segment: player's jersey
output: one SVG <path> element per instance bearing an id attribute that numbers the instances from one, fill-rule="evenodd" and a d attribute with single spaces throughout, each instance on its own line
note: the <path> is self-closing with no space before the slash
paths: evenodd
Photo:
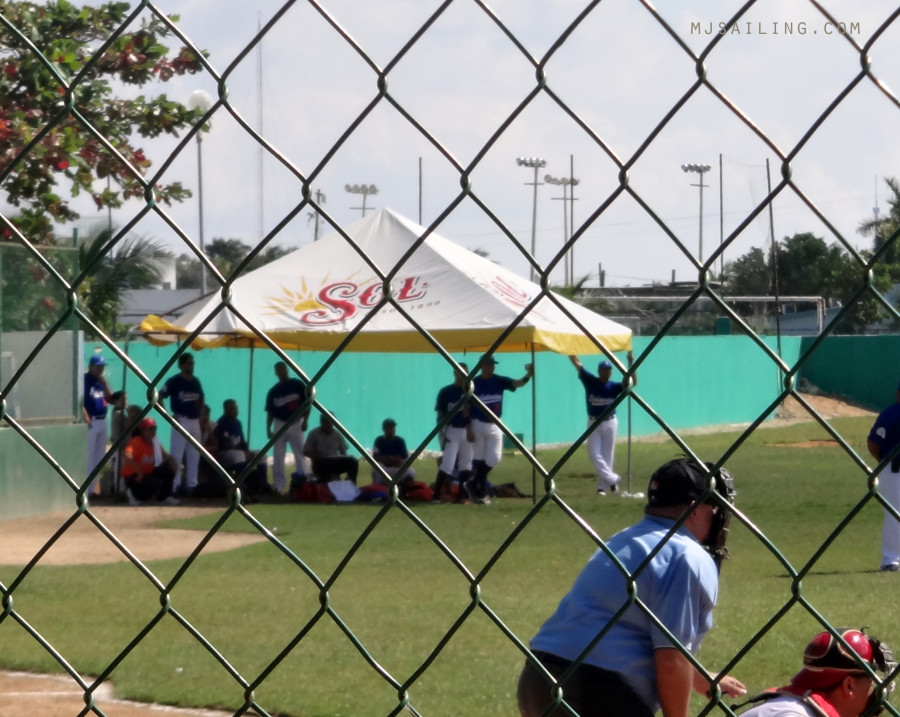
<path id="1" fill-rule="evenodd" d="M 893 404 L 879 414 L 867 439 L 880 447 L 882 456 L 886 455 L 900 443 L 900 401 Z"/>
<path id="2" fill-rule="evenodd" d="M 195 377 L 186 378 L 179 373 L 169 378 L 165 383 L 159 394 L 161 399 L 170 398 L 170 407 L 173 415 L 194 419 L 199 419 L 204 397 L 203 391 L 199 380 Z"/>
<path id="3" fill-rule="evenodd" d="M 104 385 L 100 379 L 89 373 L 84 373 L 84 389 L 83 394 L 84 407 L 87 413 L 92 419 L 97 418 L 106 418 L 108 406 Z"/>
<path id="4" fill-rule="evenodd" d="M 817 692 L 809 692 L 797 693 L 791 686 L 768 691 L 751 699 L 751 702 L 758 702 L 757 706 L 743 713 L 741 717 L 820 717 L 824 715 L 837 717 L 838 713 L 825 695 Z"/>
<path id="5" fill-rule="evenodd" d="M 440 389 L 436 399 L 435 410 L 441 413 L 450 413 L 454 408 L 464 394 L 463 389 L 455 384 L 451 384 Z M 464 416 L 461 405 L 459 410 L 454 414 L 448 425 L 451 427 L 460 428 L 465 427 L 469 419 Z"/>
<path id="6" fill-rule="evenodd" d="M 138 465 L 143 474 L 147 474 L 152 472 L 156 464 L 155 457 L 155 447 L 152 441 L 150 442 L 145 441 L 140 435 L 132 438 L 126 445 L 123 451 L 124 458 Z M 123 460 L 121 475 L 125 477 L 136 474 L 136 472 L 129 463 Z"/>
<path id="7" fill-rule="evenodd" d="M 480 406 L 473 403 L 471 407 L 471 418 L 485 422 L 490 422 L 494 416 L 499 418 L 502 414 L 503 391 L 515 391 L 516 387 L 513 379 L 495 374 L 489 378 L 479 376 L 473 379 L 473 394 L 481 400 L 488 408 L 491 415 L 486 415 Z"/>
<path id="8" fill-rule="evenodd" d="M 623 391 L 623 383 L 611 381 L 606 382 L 582 368 L 577 374 L 585 389 L 585 394 L 587 411 L 589 418 L 598 418 Z M 609 418 L 615 415 L 615 409 L 608 414 Z"/>
<path id="9" fill-rule="evenodd" d="M 287 422 L 307 398 L 306 388 L 302 382 L 296 379 L 288 379 L 284 381 L 278 381 L 269 391 L 266 398 L 265 410 L 275 419 Z"/>
<path id="10" fill-rule="evenodd" d="M 229 419 L 223 415 L 216 423 L 215 433 L 218 440 L 219 450 L 223 451 L 232 450 L 245 450 L 247 446 L 244 436 L 241 422 L 237 419 Z"/>
<path id="11" fill-rule="evenodd" d="M 375 440 L 372 454 L 376 459 L 380 457 L 399 457 L 405 460 L 409 455 L 404 438 L 397 436 L 389 438 L 383 435 L 377 437 Z"/>

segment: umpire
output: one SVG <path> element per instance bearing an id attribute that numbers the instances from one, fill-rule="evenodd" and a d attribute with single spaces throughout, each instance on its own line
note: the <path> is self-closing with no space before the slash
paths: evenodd
<path id="1" fill-rule="evenodd" d="M 629 605 L 628 583 L 620 568 L 602 549 L 595 552 L 555 611 L 531 641 L 531 651 L 540 664 L 528 659 L 518 684 L 518 705 L 522 717 L 540 717 L 552 705 L 559 684 L 565 703 L 581 717 L 650 717 L 661 708 L 664 717 L 688 717 L 691 688 L 705 694 L 711 685 L 651 620 L 645 610 L 651 611 L 685 648 L 693 654 L 712 625 L 712 610 L 717 598 L 719 562 L 728 555 L 725 546 L 734 494 L 732 477 L 722 468 L 714 473 L 716 493 L 707 493 L 710 480 L 710 468 L 688 458 L 678 458 L 663 465 L 651 476 L 644 519 L 607 540 L 607 547 L 635 579 L 638 604 Z M 727 675 L 719 683 L 723 692 L 733 697 L 747 692 L 741 682 Z M 554 717 L 572 714 L 560 707 L 549 713 Z M 684 518 L 682 525 L 672 532 L 677 520 Z M 648 554 L 658 551 L 645 566 Z M 584 655 L 573 671 L 572 664 Z M 564 681 L 556 681 L 567 671 Z"/>

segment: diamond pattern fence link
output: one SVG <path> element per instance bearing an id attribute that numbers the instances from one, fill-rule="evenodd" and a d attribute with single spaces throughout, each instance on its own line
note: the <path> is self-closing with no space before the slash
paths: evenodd
<path id="1" fill-rule="evenodd" d="M 466 201 L 476 205 L 539 274 L 542 292 L 494 342 L 495 350 L 544 296 L 564 309 L 549 291 L 549 274 L 601 216 L 622 196 L 629 196 L 698 270 L 697 285 L 631 368 L 632 376 L 700 297 L 708 297 L 749 337 L 780 371 L 784 389 L 714 464 L 723 467 L 774 409 L 789 395 L 798 400 L 868 478 L 868 490 L 804 565 L 794 565 L 738 507 L 734 516 L 791 576 L 790 596 L 749 641 L 737 650 L 722 674 L 738 664 L 790 609 L 799 605 L 824 627 L 833 629 L 825 615 L 804 595 L 802 582 L 850 522 L 870 503 L 876 503 L 900 517 L 879 493 L 876 476 L 845 438 L 794 389 L 798 372 L 832 331 L 822 333 L 793 366 L 787 365 L 738 314 L 711 283 L 710 271 L 723 251 L 784 192 L 793 192 L 856 260 L 860 270 L 857 293 L 841 313 L 849 311 L 854 302 L 871 295 L 895 318 L 900 318 L 895 308 L 872 286 L 872 269 L 896 240 L 896 232 L 869 258 L 864 258 L 792 179 L 792 162 L 857 85 L 867 82 L 898 108 L 898 99 L 870 69 L 869 52 L 900 14 L 898 7 L 862 47 L 849 34 L 843 37 L 856 54 L 861 68 L 792 148 L 779 147 L 706 73 L 724 36 L 715 36 L 699 55 L 692 50 L 681 34 L 648 1 L 640 4 L 696 67 L 697 81 L 675 102 L 630 157 L 619 156 L 589 121 L 580 116 L 554 88 L 548 65 L 584 21 L 604 3 L 588 2 L 542 57 L 534 57 L 498 12 L 476 0 L 444 0 L 383 68 L 329 12 L 327 3 L 307 2 L 366 64 L 377 89 L 373 97 L 308 172 L 302 171 L 249 123 L 229 100 L 229 80 L 249 55 L 285 17 L 295 2 L 283 4 L 227 67 L 220 70 L 215 57 L 201 59 L 206 73 L 216 81 L 219 97 L 151 177 L 141 176 L 75 106 L 74 98 L 93 61 L 69 81 L 58 73 L 52 60 L 1 15 L 5 30 L 29 45 L 65 98 L 56 114 L 0 175 L 0 182 L 16 174 L 23 160 L 55 126 L 74 121 L 90 132 L 144 188 L 144 205 L 110 243 L 110 250 L 150 212 L 159 216 L 202 263 L 221 290 L 220 311 L 229 310 L 246 323 L 272 352 L 310 383 L 312 405 L 326 414 L 331 410 L 319 401 L 314 390 L 366 322 L 349 335 L 315 375 L 309 375 L 231 301 L 231 286 L 247 269 L 249 262 L 297 216 L 311 208 L 350 244 L 383 282 L 383 296 L 369 317 L 390 308 L 403 316 L 451 366 L 456 364 L 452 356 L 394 296 L 393 283 L 407 258 L 419 249 L 430 233 Z M 516 634 L 483 595 L 482 585 L 503 556 L 537 517 L 555 505 L 616 563 L 631 581 L 648 566 L 650 558 L 630 576 L 593 526 L 564 499 L 555 479 L 565 463 L 584 445 L 590 426 L 554 464 L 546 467 L 506 426 L 502 428 L 542 478 L 543 490 L 529 513 L 514 527 L 483 565 L 469 565 L 400 497 L 396 486 L 334 570 L 322 575 L 247 510 L 239 488 L 253 464 L 234 482 L 228 507 L 171 578 L 165 581 L 146 565 L 93 512 L 84 492 L 101 467 L 91 476 L 69 475 L 21 422 L 5 412 L 4 419 L 77 494 L 77 508 L 11 583 L 2 586 L 3 610 L 0 620 L 14 620 L 84 689 L 85 713 L 106 714 L 94 701 L 94 692 L 169 615 L 228 673 L 245 695 L 235 714 L 271 714 L 254 694 L 321 621 L 330 619 L 346 639 L 346 651 L 355 650 L 398 697 L 392 714 L 421 714 L 412 706 L 417 682 L 431 668 L 471 615 L 479 610 L 527 658 L 526 636 Z M 647 200 L 629 184 L 629 172 L 685 105 L 703 89 L 709 92 L 781 159 L 781 179 L 707 259 L 697 258 Z M 395 266 L 381 267 L 372 261 L 313 194 L 312 186 L 366 119 L 382 105 L 389 105 L 457 171 L 460 189 Z M 548 263 L 541 265 L 474 186 L 471 175 L 536 98 L 548 98 L 616 165 L 618 186 L 600 202 Z M 192 569 L 205 546 L 232 516 L 239 516 L 272 543 L 318 592 L 320 607 L 257 675 L 246 675 L 179 610 L 171 595 Z M 468 603 L 422 663 L 406 677 L 395 677 L 381 664 L 331 602 L 341 576 L 387 515 L 402 514 L 457 570 L 469 586 Z M 227 277 L 220 273 L 190 236 L 155 199 L 154 188 L 192 141 L 199 138 L 204 123 L 227 112 L 253 140 L 295 177 L 302 187 L 302 198 Z M 16 610 L 16 594 L 49 550 L 83 514 L 113 543 L 158 594 L 159 609 L 92 682 L 85 682 L 67 656 Z M 390 75 L 451 8 L 472 1 L 533 69 L 534 85 L 470 158 L 459 158 L 390 91 Z M 74 294 L 92 268 L 86 265 L 70 283 L 22 233 L 13 237 L 67 294 L 68 308 L 46 332 L 47 340 L 77 317 L 83 326 L 103 334 L 78 307 Z M 102 341 L 146 387 L 148 401 L 141 415 L 157 409 L 175 430 L 183 430 L 159 402 L 156 389 L 194 338 L 202 334 L 212 315 L 156 375 L 149 376 L 108 336 Z M 132 31 L 150 12 L 187 46 L 200 51 L 156 2 L 137 3 L 126 22 L 96 50 L 96 59 L 121 34 Z M 691 447 L 632 385 L 614 404 L 632 401 L 646 411 L 686 454 L 693 455 Z M 702 672 L 701 666 L 633 592 L 622 604 L 616 620 L 633 604 L 643 611 Z M 6 397 L 47 341 L 36 348 L 3 388 Z M 718 693 L 701 713 L 734 714 Z M 336 420 L 337 426 L 355 448 L 374 466 L 365 446 Z M 443 427 L 440 423 L 430 431 L 406 464 L 410 466 Z M 758 4 L 749 0 L 728 21 L 736 24 Z M 839 22 L 820 2 L 809 1 L 827 21 Z M 557 692 L 558 704 L 569 713 L 564 689 Z M 209 458 L 202 446 L 188 435 L 187 439 Z M 707 675 L 715 693 L 718 681 Z M 122 445 L 111 447 L 107 459 Z M 605 629 L 591 645 L 603 640 Z M 275 442 L 270 438 L 261 455 Z"/>

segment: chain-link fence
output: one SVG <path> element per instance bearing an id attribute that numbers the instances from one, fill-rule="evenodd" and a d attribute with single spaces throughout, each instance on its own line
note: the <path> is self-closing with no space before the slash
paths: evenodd
<path id="1" fill-rule="evenodd" d="M 590 2 L 574 8 L 564 2 L 547 22 L 560 28 L 549 46 L 537 54 L 529 41 L 517 33 L 519 8 L 513 3 L 495 11 L 485 3 L 474 0 L 448 0 L 425 10 L 417 6 L 391 7 L 398 19 L 385 10 L 385 32 L 401 24 L 408 28 L 411 17 L 420 17 L 398 43 L 387 61 L 370 53 L 365 42 L 357 41 L 324 2 L 289 3 L 260 12 L 259 29 L 248 33 L 251 39 L 229 57 L 203 56 L 203 43 L 186 35 L 177 21 L 168 20 L 160 3 L 144 2 L 137 5 L 111 37 L 96 37 L 96 42 L 103 51 L 119 36 L 137 31 L 149 18 L 163 24 L 200 58 L 202 82 L 217 89 L 210 105 L 188 133 L 171 144 L 168 156 L 155 158 L 157 163 L 145 176 L 143 166 L 134 165 L 127 169 L 131 182 L 142 188 L 145 202 L 132 214 L 115 241 L 119 241 L 145 217 L 154 216 L 181 245 L 178 249 L 201 256 L 202 226 L 198 237 L 175 219 L 177 209 L 157 202 L 152 191 L 162 180 L 171 181 L 171 170 L 193 155 L 193 140 L 200 140 L 202 123 L 229 120 L 242 142 L 263 149 L 266 157 L 280 164 L 280 181 L 261 194 L 259 201 L 276 201 L 280 186 L 291 185 L 295 190 L 289 204 L 256 246 L 259 251 L 282 235 L 298 218 L 312 212 L 317 220 L 340 232 L 342 224 L 316 189 L 324 180 L 333 179 L 332 165 L 346 152 L 367 154 L 389 166 L 391 161 L 364 130 L 368 123 L 383 131 L 382 114 L 388 112 L 453 175 L 454 183 L 442 183 L 428 199 L 439 207 L 426 222 L 428 230 L 411 248 L 411 254 L 422 249 L 426 235 L 437 229 L 463 206 L 474 212 L 499 235 L 517 261 L 525 259 L 541 287 L 538 297 L 525 305 L 507 332 L 501 332 L 490 350 L 503 350 L 503 342 L 517 323 L 527 318 L 539 300 L 550 296 L 550 273 L 570 259 L 567 252 L 584 250 L 594 240 L 589 231 L 616 209 L 616 203 L 625 200 L 641 209 L 645 221 L 656 228 L 658 242 L 688 261 L 698 273 L 698 280 L 685 290 L 686 297 L 654 326 L 655 335 L 644 352 L 636 357 L 632 370 L 639 373 L 645 360 L 699 302 L 713 302 L 716 316 L 730 318 L 729 332 L 744 332 L 781 372 L 783 391 L 749 425 L 729 448 L 713 458 L 716 467 L 727 466 L 739 450 L 754 450 L 750 444 L 755 430 L 769 413 L 790 395 L 806 406 L 852 466 L 857 476 L 868 480 L 867 488 L 859 491 L 852 509 L 840 520 L 811 557 L 795 566 L 738 506 L 734 521 L 757 540 L 761 550 L 774 557 L 788 576 L 785 606 L 764 618 L 762 626 L 752 632 L 742 644 L 729 646 L 730 660 L 722 666 L 724 672 L 738 666 L 760 641 L 779 630 L 779 621 L 796 605 L 820 624 L 830 624 L 832 616 L 823 613 L 804 595 L 800 584 L 815 568 L 819 559 L 865 509 L 884 504 L 899 521 L 900 513 L 889 507 L 879 491 L 876 476 L 848 439 L 794 391 L 795 382 L 805 363 L 831 336 L 827 325 L 794 365 L 786 365 L 769 343 L 763 341 L 710 279 L 722 253 L 737 245 L 746 229 L 761 218 L 779 197 L 788 193 L 798 200 L 849 254 L 853 271 L 843 279 L 852 288 L 841 312 L 851 313 L 859 301 L 877 302 L 885 314 L 897 318 L 896 309 L 874 288 L 873 277 L 896 242 L 895 233 L 882 241 L 875 253 L 859 251 L 855 242 L 834 227 L 827 211 L 819 208 L 802 181 L 792 177 L 792 164 L 802 160 L 805 147 L 815 142 L 821 132 L 831 139 L 830 119 L 854 101 L 857 86 L 878 94 L 888 108 L 887 123 L 897 118 L 898 99 L 871 68 L 868 56 L 890 40 L 900 8 L 889 8 L 864 35 L 847 32 L 836 35 L 832 51 L 842 57 L 842 74 L 839 85 L 823 103 L 820 96 L 805 130 L 794 142 L 780 143 L 768 135 L 752 118 L 739 99 L 731 99 L 730 88 L 717 82 L 716 52 L 753 13 L 777 12 L 775 7 L 752 1 L 733 7 L 722 32 L 707 33 L 707 42 L 697 49 L 692 27 L 675 25 L 649 3 L 633 3 L 642 28 L 651 27 L 647 42 L 670 43 L 673 54 L 695 73 L 695 78 L 677 97 L 667 93 L 668 103 L 658 115 L 654 107 L 647 107 L 637 122 L 648 130 L 632 152 L 616 152 L 613 141 L 605 135 L 603 117 L 590 108 L 583 115 L 578 112 L 578 93 L 604 94 L 590 68 L 566 65 L 563 79 L 553 73 L 553 59 L 564 56 L 570 46 L 586 41 L 579 28 L 589 27 L 611 2 Z M 483 584 L 491 581 L 502 558 L 514 549 L 530 526 L 552 511 L 565 517 L 572 529 L 584 530 L 597 545 L 605 549 L 606 530 L 592 522 L 597 514 L 580 515 L 566 494 L 565 482 L 559 479 L 568 460 L 583 447 L 588 432 L 548 465 L 519 441 L 516 445 L 540 477 L 536 503 L 502 532 L 489 555 L 474 560 L 452 550 L 446 533 L 454 529 L 443 521 L 440 527 L 431 524 L 427 516 L 400 499 L 397 486 L 392 484 L 387 501 L 375 511 L 359 534 L 351 536 L 343 556 L 336 566 L 314 569 L 315 557 L 290 547 L 260 520 L 242 498 L 241 490 L 232 490 L 230 502 L 200 545 L 176 568 L 172 576 L 162 575 L 135 557 L 93 513 L 86 492 L 92 476 L 67 473 L 46 454 L 47 470 L 70 484 L 78 508 L 46 545 L 63 538 L 70 523 L 84 515 L 124 552 L 135 575 L 155 587 L 159 603 L 126 644 L 111 647 L 112 654 L 95 681 L 85 682 L 67 658 L 66 647 L 43 635 L 20 610 L 40 566 L 40 555 L 2 588 L 3 604 L 0 624 L 13 622 L 29 633 L 39 650 L 47 653 L 84 688 L 86 706 L 82 713 L 105 714 L 92 698 L 100 683 L 133 662 L 141 663 L 142 644 L 166 639 L 165 622 L 172 617 L 199 652 L 198 660 L 212 660 L 244 694 L 242 703 L 225 705 L 236 714 L 275 714 L 284 696 L 266 694 L 267 680 L 304 647 L 316 625 L 327 624 L 337 629 L 334 641 L 323 651 L 323 658 L 336 663 L 361 657 L 369 670 L 370 683 L 390 687 L 398 697 L 389 714 L 420 713 L 414 705 L 416 690 L 424 677 L 441 669 L 442 654 L 453 641 L 471 639 L 470 629 L 499 632 L 514 650 L 519 664 L 530 655 L 526 644 L 531 634 L 518 634 L 482 594 Z M 674 231 L 642 190 L 640 180 L 632 184 L 631 175 L 640 176 L 643 157 L 650 155 L 694 97 L 702 93 L 717 121 L 726 118 L 754 136 L 766 152 L 777 158 L 779 177 L 764 198 L 747 211 L 711 254 L 695 256 L 681 232 Z M 226 634 L 220 642 L 193 624 L 172 594 L 185 583 L 193 583 L 203 546 L 230 519 L 238 519 L 262 536 L 285 558 L 279 570 L 290 571 L 294 585 L 283 589 L 315 591 L 321 609 L 294 624 L 283 648 L 270 657 L 265 666 L 248 677 L 225 654 L 239 649 Z M 334 606 L 343 573 L 352 561 L 368 554 L 382 524 L 399 519 L 428 549 L 438 551 L 458 575 L 460 598 L 466 605 L 457 618 L 443 620 L 444 632 L 425 658 L 400 679 L 381 665 L 370 643 L 377 644 L 386 639 L 384 635 L 373 636 L 370 626 L 351 625 Z M 585 219 L 574 225 L 564 244 L 545 258 L 530 257 L 535 245 L 535 234 L 517 229 L 501 210 L 494 210 L 492 188 L 479 185 L 480 167 L 493 161 L 493 154 L 515 134 L 518 142 L 524 141 L 517 120 L 538 104 L 566 119 L 567 129 L 592 148 L 592 160 L 602 165 L 603 189 L 591 195 L 583 184 L 580 209 Z M 351 107 L 335 107 L 332 99 L 314 99 L 323 114 L 311 117 L 301 112 L 294 117 L 297 132 L 310 132 L 318 143 L 317 151 L 302 158 L 289 156 L 267 137 L 266 127 L 247 119 L 247 108 L 235 106 L 229 93 L 254 64 L 253 52 L 269 38 L 290 36 L 293 9 L 310 11 L 322 33 L 326 33 L 341 47 L 332 62 L 357 70 L 362 80 L 354 79 Z M 449 31 L 463 47 L 469 31 L 466 21 L 488 25 L 492 39 L 523 64 L 517 74 L 520 96 L 502 115 L 492 110 L 490 130 L 463 152 L 451 149 L 452 140 L 430 126 L 433 113 L 420 106 L 416 94 L 398 82 L 401 91 L 393 93 L 393 77 L 401 78 L 411 63 L 421 62 L 420 48 L 427 48 L 436 34 Z M 80 308 L 75 296 L 90 272 L 90 267 L 81 267 L 82 272 L 72 282 L 57 272 L 24 235 L 12 236 L 29 259 L 15 270 L 40 272 L 42 281 L 51 277 L 55 282 L 52 320 L 44 327 L 48 340 L 65 328 L 74 316 L 91 333 L 103 333 Z M 46 130 L 70 122 L 95 133 L 91 118 L 73 110 L 72 98 L 89 89 L 90 73 L 64 76 L 53 69 L 58 58 L 43 57 L 46 73 L 45 82 L 65 98 L 56 115 L 46 117 Z M 391 282 L 400 276 L 402 261 L 394 266 L 370 266 L 385 288 L 372 302 L 371 312 L 394 311 L 404 314 L 411 327 L 424 335 L 433 352 L 446 358 L 449 373 L 454 364 L 453 356 L 398 302 Z M 315 410 L 339 415 L 341 407 L 323 402 L 316 394 L 317 383 L 330 371 L 339 370 L 341 352 L 365 326 L 355 330 L 314 375 L 309 375 L 268 336 L 259 331 L 256 335 L 270 359 L 281 358 L 309 384 Z M 179 352 L 174 353 L 162 371 L 150 376 L 107 336 L 104 343 L 147 388 L 147 402 L 141 401 L 142 415 L 157 409 L 176 430 L 181 430 L 159 401 L 157 392 L 166 376 L 174 372 Z M 40 446 L 11 408 L 22 397 L 18 371 L 9 381 L 4 371 L 4 423 L 40 450 Z M 653 398 L 632 387 L 618 401 L 632 400 L 656 420 L 683 453 L 694 454 L 694 446 L 654 410 Z M 208 572 L 201 573 L 210 585 L 202 591 L 208 600 L 227 600 L 231 589 L 269 590 L 268 583 L 227 584 L 231 568 L 226 560 L 219 566 L 224 577 L 211 578 Z M 226 308 L 243 317 L 245 308 L 232 303 L 231 288 L 247 264 L 243 261 L 230 276 L 222 276 L 208 263 L 210 282 L 221 298 L 215 313 Z M 607 71 L 635 93 L 643 92 L 638 79 L 629 83 L 629 73 L 642 78 L 647 69 L 640 67 L 641 47 L 635 47 L 629 58 L 623 57 Z M 27 167 L 28 154 L 40 151 L 39 136 L 20 153 L 4 154 L 0 180 L 8 188 Z M 17 27 L 2 14 L 4 38 L 34 54 L 43 51 L 40 42 L 31 43 L 28 27 Z M 802 3 L 803 11 L 814 15 L 816 26 L 838 28 L 846 18 L 838 18 L 819 2 Z M 454 67 L 447 56 L 436 55 L 426 75 L 439 84 L 443 74 L 453 74 Z M 3 317 L 6 326 L 10 296 L 8 252 L 0 254 L 3 270 Z M 309 99 L 305 84 L 318 68 L 311 66 L 296 70 L 293 89 Z M 100 134 L 94 139 L 117 162 L 129 162 Z M 366 438 L 348 434 L 346 438 L 371 463 Z M 353 689 L 337 680 L 333 714 L 346 714 L 340 706 L 342 692 Z M 524 568 L 522 582 L 497 601 L 507 604 L 518 599 L 528 569 Z M 433 440 L 442 426 L 434 426 L 412 451 L 417 455 Z M 630 250 L 608 237 L 604 239 L 604 251 L 612 255 Z M 722 700 L 715 698 L 701 712 L 732 713 Z M 404 639 L 403 620 L 392 619 L 387 630 L 398 640 Z M 153 674 L 158 665 L 144 667 L 148 682 L 171 678 Z M 21 364 L 25 366 L 48 347 L 43 342 Z M 514 709 L 510 692 L 512 685 L 505 685 L 510 715 Z M 442 111 L 449 113 L 456 98 L 448 97 Z M 398 562 L 403 560 L 403 547 L 392 546 Z M 452 703 L 436 714 L 457 714 Z M 851 122 L 843 131 L 848 135 L 858 132 Z M 495 713 L 496 703 L 491 701 L 483 713 Z M 373 621 L 385 607 L 373 605 Z M 455 675 L 444 675 L 448 684 L 462 679 Z M 188 338 L 193 339 L 203 334 L 203 325 Z M 611 102 L 604 110 L 613 114 L 617 109 Z M 357 134 L 364 137 L 362 148 L 356 141 Z M 515 434 L 511 429 L 503 428 L 511 440 Z M 320 58 L 323 67 L 333 60 Z M 148 615 L 146 606 L 136 614 Z M 8 4 L 0 4 L 0 11 L 8 10 Z M 221 591 L 213 597 L 204 591 Z M 890 714 L 899 714 L 893 707 L 887 708 Z M 121 440 L 107 456 L 122 446 Z M 799 657 L 800 646 L 790 646 L 795 651 Z M 675 646 L 690 656 L 683 645 Z M 265 64 L 258 69 L 264 78 Z M 431 398 L 411 397 L 419 402 Z M 368 193 L 363 192 L 363 208 Z M 292 599 L 285 593 L 285 604 Z"/>

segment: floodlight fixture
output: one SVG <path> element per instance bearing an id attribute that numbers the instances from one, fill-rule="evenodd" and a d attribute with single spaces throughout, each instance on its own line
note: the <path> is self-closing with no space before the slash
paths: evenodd
<path id="1" fill-rule="evenodd" d="M 699 186 L 699 232 L 698 257 L 700 262 L 703 263 L 703 190 L 704 186 L 703 179 L 704 174 L 710 170 L 711 166 L 707 164 L 686 163 L 681 165 L 681 169 L 686 173 L 695 173 L 699 174 L 699 183 L 691 186 Z"/>
<path id="2" fill-rule="evenodd" d="M 367 197 L 370 195 L 375 195 L 379 192 L 377 186 L 373 184 L 345 184 L 345 191 L 349 193 L 362 195 L 362 207 L 354 207 L 350 209 L 362 210 L 362 217 L 365 217 L 367 206 Z"/>
<path id="3" fill-rule="evenodd" d="M 515 159 L 519 167 L 533 168 L 534 172 L 534 177 L 533 182 L 527 184 L 533 184 L 533 202 L 532 221 L 531 244 L 531 255 L 534 259 L 536 252 L 536 223 L 537 201 L 537 189 L 540 183 L 538 180 L 538 171 L 547 165 L 546 160 L 536 157 L 519 157 Z M 530 278 L 533 282 L 536 277 L 533 265 L 530 265 Z"/>

